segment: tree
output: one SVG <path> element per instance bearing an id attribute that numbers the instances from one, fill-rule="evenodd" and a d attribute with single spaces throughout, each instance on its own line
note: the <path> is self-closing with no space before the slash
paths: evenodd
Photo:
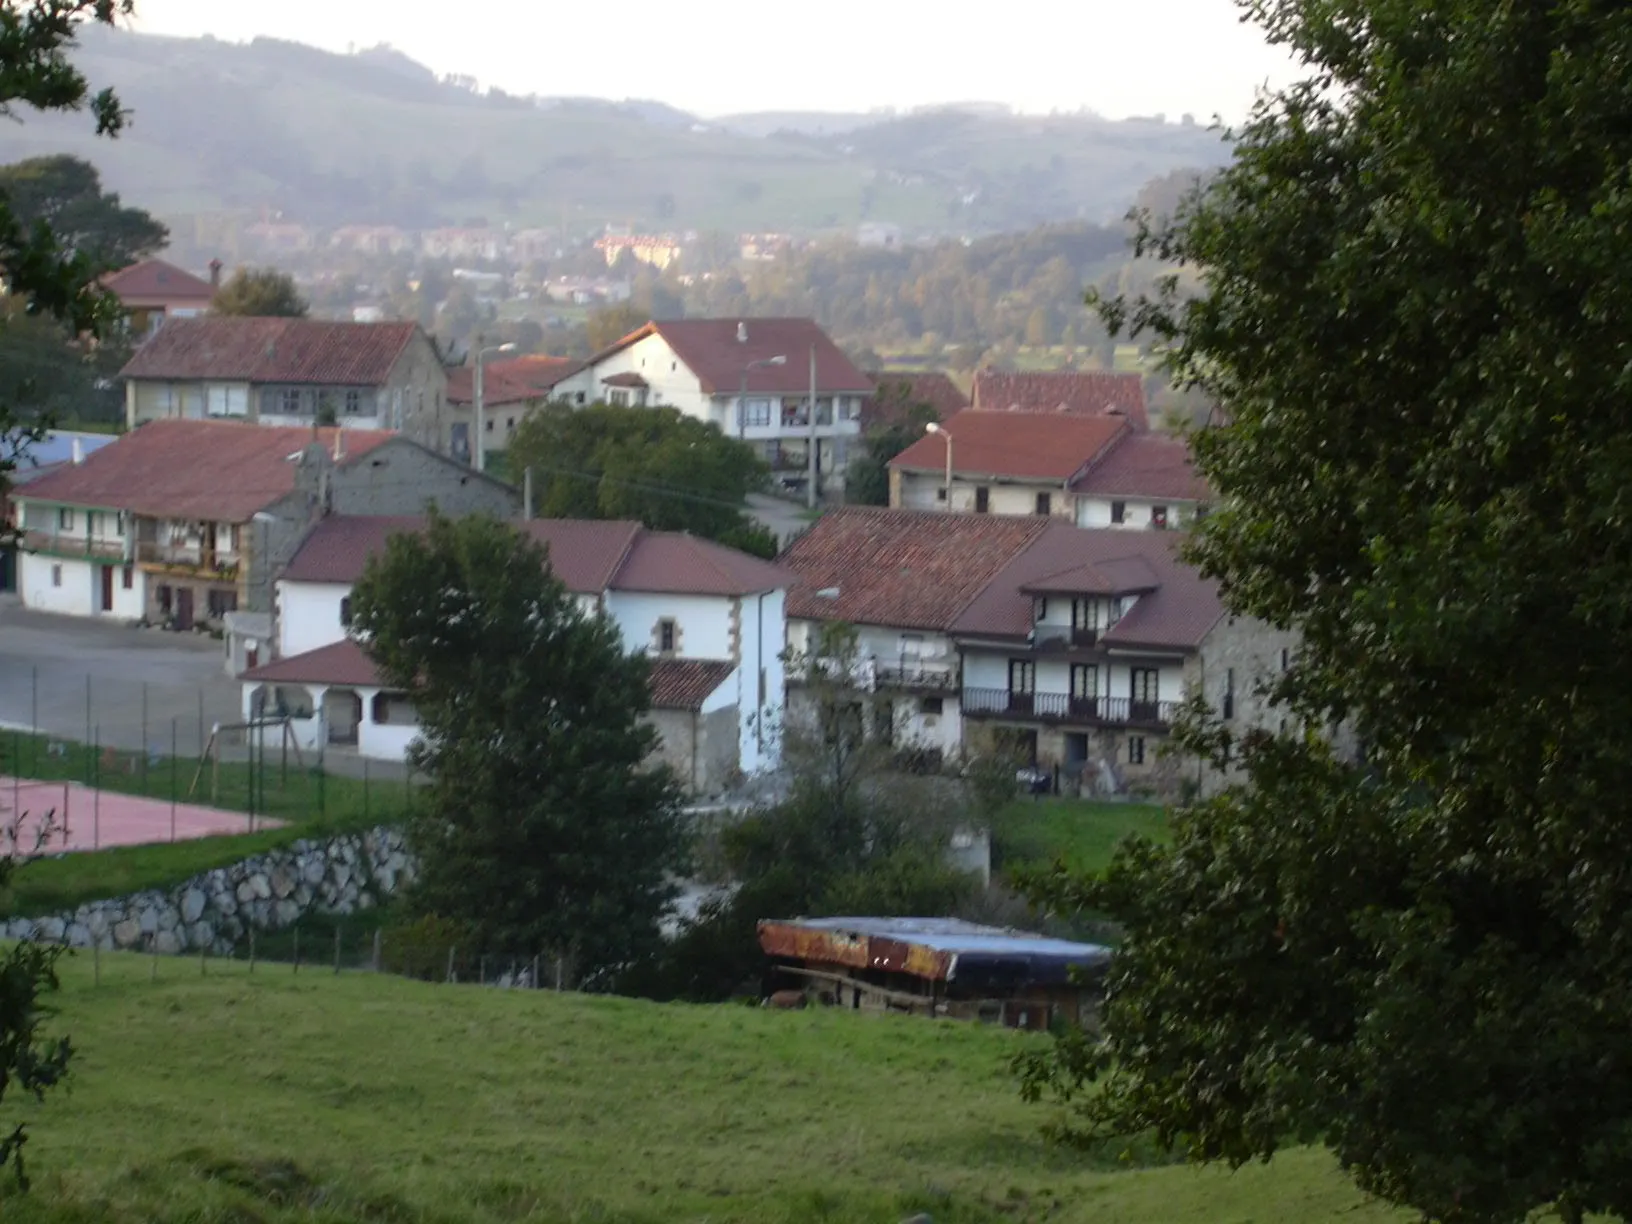
<path id="1" fill-rule="evenodd" d="M 259 317 L 305 317 L 310 308 L 290 275 L 273 268 L 239 268 L 217 290 L 211 304 L 212 312 L 219 315 Z"/>
<path id="2" fill-rule="evenodd" d="M 159 252 L 169 241 L 168 228 L 142 209 L 123 206 L 117 193 L 104 193 L 97 168 L 67 154 L 34 158 L 0 168 L 0 190 L 8 199 L 16 219 L 29 227 L 44 222 L 63 247 L 86 255 L 103 270 L 118 269 Z"/>
<path id="3" fill-rule="evenodd" d="M 487 948 L 518 956 L 542 952 L 563 962 L 568 980 L 603 988 L 614 970 L 652 952 L 659 938 L 658 925 L 674 895 L 673 874 L 684 865 L 686 844 L 674 780 L 665 768 L 647 763 L 658 737 L 643 718 L 650 706 L 645 655 L 624 653 L 617 627 L 606 618 L 585 616 L 550 567 L 545 549 L 491 517 L 449 520 L 433 513 L 424 535 L 399 535 L 370 563 L 353 596 L 356 631 L 389 684 L 412 700 L 422 731 L 409 757 L 431 780 L 408 831 L 422 868 L 408 899 L 414 911 L 459 923 Z"/>
<path id="4" fill-rule="evenodd" d="M 592 352 L 598 352 L 609 347 L 648 321 L 649 316 L 644 313 L 631 301 L 597 310 L 589 316 L 586 325 L 588 342 Z"/>
<path id="5" fill-rule="evenodd" d="M 1624 81 L 1632 27 L 1613 5 L 1485 5 L 1466 0 L 1268 0 L 1253 7 L 1275 41 L 1297 49 L 1315 75 L 1260 105 L 1238 142 L 1236 163 L 1185 209 L 1178 229 L 1144 234 L 1141 247 L 1200 269 L 1201 296 L 1104 304 L 1109 322 L 1154 330 L 1184 374 L 1225 408 L 1230 423 L 1195 435 L 1195 452 L 1220 506 L 1193 538 L 1197 562 L 1219 578 L 1230 611 L 1299 630 L 1303 646 L 1271 688 L 1287 717 L 1285 734 L 1202 719 L 1184 740 L 1242 771 L 1240 784 L 1175 819 L 1171 846 L 1132 845 L 1098 882 L 1056 873 L 1037 883 L 1050 904 L 1107 908 L 1127 930 L 1111 979 L 1102 1047 L 1074 1036 L 1052 1061 L 1027 1063 L 1031 1092 L 1074 1091 L 1076 1133 L 1150 1131 L 1198 1159 L 1245 1163 L 1299 1142 L 1324 1141 L 1363 1188 L 1435 1221 L 1518 1221 L 1550 1205 L 1565 1220 L 1632 1217 L 1628 1014 L 1632 1009 L 1632 823 L 1632 622 L 1624 492 L 1632 461 L 1632 413 L 1623 343 L 1632 303 Z M 1336 723 L 1364 749 L 1351 755 L 1325 731 Z"/>
<path id="6" fill-rule="evenodd" d="M 939 419 L 937 411 L 929 404 L 900 401 L 886 408 L 882 401 L 887 393 L 885 385 L 881 385 L 879 395 L 881 420 L 866 430 L 857 454 L 852 460 L 846 477 L 846 498 L 851 504 L 888 506 L 890 493 L 888 463 L 922 436 L 926 425 Z M 902 384 L 887 384 L 897 388 Z"/>
<path id="7" fill-rule="evenodd" d="M 88 82 L 68 57 L 77 28 L 87 20 L 110 25 L 132 10 L 127 0 L 42 0 L 26 7 L 8 4 L 0 15 L 0 113 L 9 113 L 19 105 L 42 111 L 91 109 L 98 135 L 116 136 L 126 120 L 115 95 L 107 89 L 92 96 Z M 96 276 L 106 268 L 91 251 L 80 249 L 55 234 L 48 219 L 28 216 L 6 190 L 0 189 L 0 273 L 11 296 L 31 314 L 53 318 L 75 335 L 93 339 L 111 333 L 120 315 L 117 301 L 98 287 Z M 41 997 L 57 989 L 56 951 L 24 941 L 0 956 L 0 1100 L 14 1088 L 40 1099 L 67 1074 L 72 1051 L 67 1039 L 42 1038 L 39 1027 L 48 1014 Z M 0 397 L 0 501 L 20 455 L 51 421 L 34 413 L 21 422 L 15 400 Z M 0 1142 L 0 1169 L 10 1162 L 21 1185 L 27 1185 L 22 1152 L 28 1136 L 21 1123 Z M 0 887 L 17 864 L 0 862 Z M 0 544 L 9 529 L 0 525 Z"/>
<path id="8" fill-rule="evenodd" d="M 635 519 L 656 530 L 686 531 L 768 557 L 776 552 L 776 538 L 758 527 L 743 512 L 746 495 L 763 487 L 769 469 L 750 446 L 672 408 L 596 405 L 580 409 L 554 404 L 531 413 L 521 423 L 507 452 L 511 472 L 534 468 L 537 512 L 546 517 Z"/>

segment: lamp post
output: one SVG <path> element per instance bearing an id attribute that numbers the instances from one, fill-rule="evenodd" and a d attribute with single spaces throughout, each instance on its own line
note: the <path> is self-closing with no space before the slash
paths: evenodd
<path id="1" fill-rule="evenodd" d="M 513 352 L 516 346 L 511 342 L 478 349 L 475 356 L 474 379 L 474 389 L 475 441 L 473 447 L 474 466 L 478 472 L 485 472 L 485 440 L 484 359 L 488 354 Z"/>
<path id="2" fill-rule="evenodd" d="M 746 414 L 746 402 L 748 375 L 754 369 L 785 365 L 787 360 L 786 355 L 777 355 L 772 357 L 750 361 L 743 367 L 740 378 L 737 411 L 739 423 L 739 439 L 745 438 Z"/>
<path id="3" fill-rule="evenodd" d="M 944 499 L 949 513 L 952 509 L 953 439 L 949 432 L 936 422 L 926 423 L 926 433 L 940 436 L 945 440 L 946 454 L 944 488 Z"/>

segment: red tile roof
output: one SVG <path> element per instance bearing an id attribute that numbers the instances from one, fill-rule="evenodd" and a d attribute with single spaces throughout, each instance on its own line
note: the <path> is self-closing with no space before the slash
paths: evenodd
<path id="1" fill-rule="evenodd" d="M 149 422 L 85 457 L 80 464 L 67 464 L 20 489 L 18 499 L 128 511 L 147 516 L 235 523 L 247 521 L 254 513 L 294 491 L 298 455 L 313 442 L 313 430 L 299 427 L 275 428 L 236 422 L 166 419 Z M 337 433 L 343 433 L 343 464 L 352 462 L 397 436 L 386 431 L 319 429 L 317 440 L 332 453 Z"/>
<path id="2" fill-rule="evenodd" d="M 813 320 L 806 318 L 730 318 L 651 321 L 592 358 L 591 365 L 651 335 L 658 334 L 697 377 L 705 394 L 730 394 L 738 392 L 746 367 L 753 361 L 784 357 L 784 365 L 764 366 L 746 372 L 749 393 L 785 395 L 808 394 L 810 386 L 810 352 L 816 346 L 818 394 L 869 394 L 873 385 Z M 746 339 L 739 341 L 739 328 Z"/>
<path id="3" fill-rule="evenodd" d="M 797 580 L 790 570 L 740 551 L 683 533 L 641 531 L 610 584 L 613 589 L 636 592 L 738 596 L 788 588 Z"/>
<path id="4" fill-rule="evenodd" d="M 571 591 L 582 594 L 600 594 L 615 584 L 616 577 L 644 528 L 639 522 L 620 520 L 538 519 L 523 524 L 527 533 L 547 547 L 552 568 Z"/>
<path id="5" fill-rule="evenodd" d="M 1048 413 L 991 412 L 969 409 L 944 422 L 945 433 L 953 439 L 952 457 L 955 474 L 971 476 L 1054 481 L 1063 484 L 1102 454 L 1129 426 L 1122 418 Z M 946 437 L 928 433 L 891 460 L 891 467 L 907 470 L 936 472 L 945 471 Z"/>
<path id="6" fill-rule="evenodd" d="M 211 283 L 163 260 L 149 258 L 102 277 L 101 284 L 127 305 L 136 306 L 155 304 L 186 303 L 204 307 L 213 299 L 216 289 Z"/>
<path id="7" fill-rule="evenodd" d="M 827 512 L 778 559 L 798 577 L 789 593 L 786 614 L 793 618 L 945 631 L 1006 565 L 1045 530 L 1048 520 L 1038 517 L 1014 517 L 849 507 Z"/>
<path id="8" fill-rule="evenodd" d="M 356 687 L 376 687 L 382 684 L 374 662 L 355 640 L 348 638 L 305 653 L 276 660 L 241 673 L 240 680 L 276 684 L 329 684 Z"/>
<path id="9" fill-rule="evenodd" d="M 559 382 L 582 368 L 583 362 L 568 358 L 534 355 L 507 360 L 484 362 L 484 405 L 497 406 L 546 398 Z M 451 404 L 474 404 L 474 366 L 462 365 L 447 369 L 448 384 L 447 399 Z"/>
<path id="10" fill-rule="evenodd" d="M 868 375 L 878 391 L 864 403 L 862 419 L 864 426 L 895 420 L 906 407 L 921 404 L 933 409 L 938 420 L 944 421 L 971 406 L 969 399 L 947 374 L 930 372 L 872 371 Z"/>
<path id="11" fill-rule="evenodd" d="M 1071 491 L 1079 495 L 1203 501 L 1210 496 L 1206 481 L 1194 470 L 1189 444 L 1183 439 L 1150 433 L 1129 435 L 1072 482 Z"/>
<path id="12" fill-rule="evenodd" d="M 644 377 L 635 372 L 621 372 L 604 377 L 601 381 L 606 386 L 618 388 L 646 388 L 650 385 Z"/>
<path id="13" fill-rule="evenodd" d="M 1049 594 L 1118 596 L 1155 590 L 1161 583 L 1150 563 L 1141 556 L 1130 556 L 1081 564 L 1056 573 L 1040 577 L 1023 584 L 1020 589 L 1029 594 Z"/>
<path id="14" fill-rule="evenodd" d="M 409 322 L 357 323 L 301 319 L 222 316 L 172 319 L 138 351 L 120 373 L 124 378 L 189 380 L 216 379 L 263 383 L 363 386 L 382 386 L 406 348 L 421 334 L 417 324 Z"/>
<path id="15" fill-rule="evenodd" d="M 1049 586 L 1049 579 L 1088 567 L 1121 575 L 1109 585 L 1133 589 L 1155 587 L 1139 594 L 1133 609 L 1099 639 L 1107 647 L 1193 650 L 1224 614 L 1215 585 L 1177 556 L 1184 537 L 1171 532 L 1081 528 L 1050 520 L 1045 531 L 992 579 L 956 620 L 952 632 L 962 636 L 1024 639 L 1033 631 L 1033 590 Z"/>
<path id="16" fill-rule="evenodd" d="M 1135 430 L 1142 432 L 1149 428 L 1142 378 L 1134 373 L 1091 372 L 1055 372 L 1007 373 L 985 370 L 974 374 L 972 403 L 975 408 L 987 411 L 1058 412 L 1091 416 L 1118 414 L 1126 418 Z"/>
<path id="17" fill-rule="evenodd" d="M 657 709 L 700 710 L 705 701 L 725 683 L 735 669 L 735 665 L 728 661 L 688 659 L 653 660 L 650 667 L 649 686 L 651 706 Z"/>

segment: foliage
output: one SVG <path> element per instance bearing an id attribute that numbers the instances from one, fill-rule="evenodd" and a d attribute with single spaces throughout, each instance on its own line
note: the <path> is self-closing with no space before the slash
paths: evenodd
<path id="1" fill-rule="evenodd" d="M 1045 866 L 1061 859 L 1077 872 L 1099 872 L 1109 866 L 1119 845 L 1132 836 L 1163 844 L 1167 839 L 1167 816 L 1163 808 L 1136 803 L 1044 798 L 1014 798 L 1013 769 L 1008 771 L 1008 797 L 991 822 L 994 867 L 1000 871 Z"/>
<path id="2" fill-rule="evenodd" d="M 1040 883 L 1054 905 L 1108 907 L 1129 933 L 1112 978 L 1105 1047 L 1066 1046 L 1061 1061 L 1031 1067 L 1033 1089 L 1067 1094 L 1084 1130 L 1151 1131 L 1197 1158 L 1241 1164 L 1313 1138 L 1329 1144 L 1361 1187 L 1437 1221 L 1510 1222 L 1551 1206 L 1567 1222 L 1595 1213 L 1630 1218 L 1626 1015 L 1632 1007 L 1632 898 L 1626 796 L 1632 793 L 1632 636 L 1624 506 L 1632 452 L 1621 341 L 1632 305 L 1626 266 L 1632 131 L 1623 121 L 1632 20 L 1606 6 L 1269 0 L 1253 7 L 1274 38 L 1305 56 L 1314 78 L 1263 103 L 1241 138 L 1238 161 L 1146 248 L 1202 269 L 1203 297 L 1106 304 L 1110 321 L 1155 329 L 1184 372 L 1228 408 L 1230 424 L 1196 436 L 1198 462 L 1224 506 L 1196 536 L 1195 557 L 1221 581 L 1231 611 L 1301 630 L 1303 650 L 1275 687 L 1291 728 L 1282 736 L 1202 722 L 1186 742 L 1245 770 L 1245 785 L 1173 819 L 1171 847 L 1136 844 L 1096 883 L 1061 874 Z M 1364 758 L 1337 752 L 1353 732 Z"/>
<path id="3" fill-rule="evenodd" d="M 169 241 L 168 228 L 144 210 L 123 205 L 118 194 L 103 191 L 100 175 L 95 166 L 70 155 L 35 157 L 0 168 L 0 193 L 4 194 L 17 221 L 29 229 L 44 223 L 63 247 L 86 256 L 102 271 L 122 268 L 161 251 Z"/>
<path id="4" fill-rule="evenodd" d="M 939 419 L 939 414 L 930 404 L 902 403 L 889 412 L 881 411 L 879 421 L 867 429 L 848 470 L 845 488 L 846 498 L 851 504 L 885 506 L 889 504 L 889 462 L 924 434 L 924 426 Z"/>
<path id="5" fill-rule="evenodd" d="M 591 314 L 586 324 L 587 340 L 591 352 L 599 352 L 611 346 L 646 323 L 651 316 L 642 310 L 632 301 L 599 309 Z"/>
<path id="6" fill-rule="evenodd" d="M 132 351 L 124 331 L 114 330 L 94 345 L 83 342 L 67 326 L 49 315 L 29 314 L 25 303 L 14 297 L 0 298 L 0 404 L 14 405 L 17 417 L 31 421 L 51 420 L 64 424 L 124 422 L 124 394 L 115 379 Z"/>
<path id="7" fill-rule="evenodd" d="M 108 252 L 103 246 L 80 248 L 83 198 L 64 204 L 64 232 L 54 232 L 49 199 L 30 173 L 14 171 L 0 182 L 0 278 L 28 313 L 63 323 L 73 335 L 94 339 L 110 331 L 118 313 L 117 303 L 96 286 Z M 131 10 L 127 0 L 39 0 L 26 7 L 8 5 L 0 15 L 0 113 L 9 116 L 18 105 L 45 112 L 91 109 L 98 135 L 117 135 L 125 120 L 115 96 L 107 89 L 92 96 L 87 80 L 68 58 L 76 33 L 86 21 L 108 24 Z M 12 1088 L 40 1099 L 65 1076 L 72 1051 L 66 1038 L 46 1041 L 38 1031 L 48 1012 L 40 997 L 58 988 L 55 951 L 24 943 L 0 956 L 0 1100 Z M 49 422 L 49 417 L 22 416 L 12 395 L 26 392 L 26 378 L 22 386 L 0 387 L 0 501 L 19 455 Z M 0 1169 L 10 1162 L 21 1185 L 27 1185 L 22 1151 L 28 1135 L 20 1122 L 0 1142 Z M 7 886 L 16 863 L 0 859 L 0 888 Z"/>
<path id="8" fill-rule="evenodd" d="M 291 276 L 274 268 L 238 268 L 220 287 L 212 300 L 211 309 L 214 314 L 256 317 L 306 317 L 309 307 Z"/>
<path id="9" fill-rule="evenodd" d="M 822 628 L 809 656 L 790 660 L 801 690 L 801 713 L 788 715 L 779 733 L 784 765 L 791 782 L 787 796 L 725 828 L 718 837 L 722 874 L 732 889 L 705 901 L 696 920 L 685 924 L 659 963 L 623 983 L 629 992 L 707 1001 L 758 988 L 765 961 L 757 946 L 756 925 L 760 918 L 846 914 L 893 915 L 953 914 L 979 891 L 979 882 L 947 861 L 951 835 L 969 816 L 965 797 L 954 779 L 903 775 L 893 768 L 895 754 L 845 680 L 856 657 L 855 632 L 841 625 Z"/>
<path id="10" fill-rule="evenodd" d="M 506 451 L 510 471 L 517 475 L 530 465 L 535 470 L 535 511 L 542 517 L 632 519 L 656 530 L 685 531 L 765 555 L 774 555 L 775 541 L 756 531 L 742 509 L 747 494 L 763 487 L 769 471 L 750 446 L 674 409 L 595 405 L 579 409 L 554 404 L 526 415 Z"/>
<path id="11" fill-rule="evenodd" d="M 624 652 L 617 627 L 605 617 L 586 617 L 550 567 L 545 549 L 500 521 L 484 517 L 449 520 L 433 513 L 425 535 L 399 535 L 371 562 L 353 595 L 356 631 L 391 686 L 411 698 L 422 733 L 409 752 L 414 765 L 431 779 L 408 826 L 422 872 L 407 900 L 415 912 L 460 922 L 487 948 L 547 954 L 566 962 L 568 980 L 601 986 L 607 973 L 655 947 L 660 919 L 674 895 L 671 875 L 684 864 L 684 838 L 675 783 L 666 770 L 646 763 L 658 739 L 642 717 L 649 708 L 647 659 Z"/>

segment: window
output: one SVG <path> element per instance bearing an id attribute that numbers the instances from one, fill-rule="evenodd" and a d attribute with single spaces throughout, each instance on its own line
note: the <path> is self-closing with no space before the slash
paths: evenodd
<path id="1" fill-rule="evenodd" d="M 1286 647 L 1281 650 L 1280 663 L 1280 667 L 1283 672 L 1287 670 L 1289 666 L 1289 651 Z"/>
<path id="2" fill-rule="evenodd" d="M 607 401 L 613 406 L 629 406 L 629 395 L 628 391 L 620 389 L 611 390 Z"/>
<path id="3" fill-rule="evenodd" d="M 62 585 L 63 570 L 61 564 L 54 564 L 51 568 L 51 585 L 55 588 L 60 588 Z"/>
<path id="4" fill-rule="evenodd" d="M 102 530 L 102 515 L 98 512 L 93 511 L 88 513 L 88 535 L 93 538 L 101 534 Z"/>
<path id="5" fill-rule="evenodd" d="M 1144 736 L 1130 736 L 1128 740 L 1128 764 L 1141 765 L 1145 763 L 1145 755 L 1146 745 Z"/>
<path id="6" fill-rule="evenodd" d="M 506 429 L 508 433 L 513 433 L 516 428 L 516 420 L 513 416 L 506 419 Z"/>
<path id="7" fill-rule="evenodd" d="M 1151 517 L 1152 528 L 1159 530 L 1166 529 L 1168 525 L 1168 507 L 1164 505 L 1152 506 Z"/>
<path id="8" fill-rule="evenodd" d="M 659 652 L 667 654 L 676 651 L 677 631 L 676 622 L 668 617 L 659 621 L 657 633 Z"/>
<path id="9" fill-rule="evenodd" d="M 1091 700 L 1097 697 L 1098 682 L 1098 667 L 1094 664 L 1072 664 L 1070 673 L 1071 697 L 1078 700 Z"/>
<path id="10" fill-rule="evenodd" d="M 1098 599 L 1081 599 L 1072 601 L 1072 629 L 1079 632 L 1096 632 L 1105 626 L 1101 603 Z"/>
<path id="11" fill-rule="evenodd" d="M 302 409 L 302 394 L 299 389 L 289 388 L 281 391 L 279 398 L 279 411 L 286 415 L 298 415 Z"/>
<path id="12" fill-rule="evenodd" d="M 121 571 L 121 588 L 128 591 L 133 589 L 133 567 L 130 565 L 124 565 Z"/>
<path id="13" fill-rule="evenodd" d="M 739 408 L 740 424 L 745 427 L 762 427 L 771 425 L 772 401 L 764 399 L 742 401 Z"/>
<path id="14" fill-rule="evenodd" d="M 976 488 L 974 509 L 976 513 L 989 513 L 989 489 L 983 486 Z"/>
<path id="15" fill-rule="evenodd" d="M 207 603 L 210 618 L 218 619 L 237 609 L 237 592 L 228 590 L 213 589 L 208 592 Z"/>
<path id="16" fill-rule="evenodd" d="M 487 418 L 484 423 L 485 431 L 489 433 L 493 432 L 494 424 L 493 418 Z"/>
<path id="17" fill-rule="evenodd" d="M 162 614 L 168 616 L 172 607 L 172 589 L 167 585 L 159 585 L 156 592 L 156 602 Z"/>
<path id="18" fill-rule="evenodd" d="M 1038 492 L 1035 499 L 1035 513 L 1040 516 L 1047 516 L 1051 514 L 1051 495 L 1047 492 Z"/>
<path id="19" fill-rule="evenodd" d="M 121 538 L 126 534 L 127 516 L 125 512 L 121 511 L 115 515 L 115 534 Z"/>
<path id="20" fill-rule="evenodd" d="M 352 602 L 349 596 L 341 597 L 339 608 L 339 622 L 342 627 L 349 627 L 352 623 Z"/>
<path id="21" fill-rule="evenodd" d="M 584 392 L 577 392 L 573 401 L 578 405 L 583 405 L 586 401 L 586 397 Z"/>
<path id="22" fill-rule="evenodd" d="M 58 521 L 57 525 L 60 531 L 73 531 L 75 526 L 75 512 L 68 508 L 59 508 L 57 516 Z"/>
<path id="23" fill-rule="evenodd" d="M 1035 687 L 1035 674 L 1034 663 L 1029 660 L 1014 659 L 1009 662 L 1009 692 L 1031 694 Z"/>
<path id="24" fill-rule="evenodd" d="M 904 658 L 918 659 L 923 655 L 924 639 L 921 634 L 902 634 L 900 638 L 900 652 Z"/>
<path id="25" fill-rule="evenodd" d="M 920 714 L 928 716 L 937 716 L 943 713 L 943 698 L 936 696 L 932 697 L 925 697 L 920 699 Z"/>
<path id="26" fill-rule="evenodd" d="M 947 500 L 947 491 L 944 484 L 936 489 L 936 500 L 943 502 Z"/>
<path id="27" fill-rule="evenodd" d="M 1226 672 L 1226 682 L 1221 711 L 1222 718 L 1227 720 L 1233 719 L 1235 711 L 1235 687 L 1234 668 L 1229 668 Z"/>
<path id="28" fill-rule="evenodd" d="M 1034 622 L 1041 623 L 1045 621 L 1048 613 L 1048 602 L 1046 597 L 1039 597 L 1034 602 Z"/>
<path id="29" fill-rule="evenodd" d="M 362 406 L 362 394 L 360 390 L 352 389 L 344 392 L 344 412 L 348 415 L 360 415 Z"/>
<path id="30" fill-rule="evenodd" d="M 1123 501 L 1112 501 L 1110 508 L 1110 521 L 1114 524 L 1123 524 L 1126 520 L 1126 503 Z"/>

